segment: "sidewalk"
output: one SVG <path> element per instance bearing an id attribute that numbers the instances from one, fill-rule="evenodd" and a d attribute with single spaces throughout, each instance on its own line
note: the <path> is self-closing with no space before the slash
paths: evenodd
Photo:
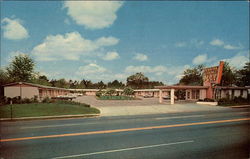
<path id="1" fill-rule="evenodd" d="M 230 106 L 228 107 L 235 108 L 248 108 L 249 107 L 250 109 L 250 105 L 238 105 L 234 106 Z"/>
<path id="2" fill-rule="evenodd" d="M 168 105 L 164 105 L 138 106 L 96 106 L 101 112 L 101 116 L 119 116 L 138 115 L 157 114 L 172 113 L 185 112 L 189 112 L 208 111 L 225 110 L 232 109 L 230 108 L 217 106 L 199 105 L 198 105 L 194 103 L 192 104 L 180 104 Z"/>
<path id="3" fill-rule="evenodd" d="M 55 119 L 70 118 L 75 118 L 90 117 L 96 117 L 101 115 L 99 114 L 79 114 L 75 115 L 67 115 L 51 116 L 47 116 L 31 117 L 27 117 L 11 118 L 13 119 L 9 118 L 0 118 L 0 121 L 10 121 L 25 120 L 33 120 L 48 119 Z"/>

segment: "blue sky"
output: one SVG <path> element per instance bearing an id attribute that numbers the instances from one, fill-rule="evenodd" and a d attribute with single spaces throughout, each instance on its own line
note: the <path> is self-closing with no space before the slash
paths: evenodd
<path id="1" fill-rule="evenodd" d="M 31 2 L 17 1 L 3 1 L 1 5 L 1 61 L 2 67 L 7 66 L 12 57 L 18 54 L 28 54 L 36 61 L 36 71 L 48 76 L 50 79 L 55 78 L 78 79 L 76 80 L 87 79 L 95 81 L 110 81 L 116 79 L 123 81 L 130 75 L 137 72 L 142 72 L 152 80 L 157 80 L 162 81 L 166 84 L 172 84 L 177 82 L 185 69 L 201 64 L 208 66 L 217 65 L 220 60 L 228 61 L 233 67 L 238 68 L 242 67 L 249 59 L 249 13 L 248 2 L 204 2 L 200 1 L 196 2 L 152 1 L 129 1 L 125 2 L 113 1 L 76 2 L 72 1 L 63 2 L 63 1 L 46 2 L 38 1 Z"/>

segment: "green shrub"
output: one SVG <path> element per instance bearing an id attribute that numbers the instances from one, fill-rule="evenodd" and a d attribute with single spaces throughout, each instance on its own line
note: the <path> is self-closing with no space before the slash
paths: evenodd
<path id="1" fill-rule="evenodd" d="M 10 104 L 8 102 L 8 98 L 5 97 L 7 96 L 0 96 L 0 106 L 3 105 Z"/>
<path id="2" fill-rule="evenodd" d="M 111 88 L 110 88 L 106 90 L 105 95 L 113 96 L 117 94 L 116 90 Z"/>
<path id="3" fill-rule="evenodd" d="M 49 97 L 45 97 L 42 101 L 42 103 L 49 103 L 50 101 Z"/>
<path id="4" fill-rule="evenodd" d="M 96 93 L 96 96 L 99 97 L 103 96 L 105 93 L 101 88 L 100 91 L 99 89 Z"/>
<path id="5" fill-rule="evenodd" d="M 133 95 L 134 95 L 134 90 L 132 88 L 128 87 L 126 87 L 125 89 L 124 87 L 123 94 L 128 96 Z"/>
<path id="6" fill-rule="evenodd" d="M 31 98 L 32 103 L 38 103 L 39 101 L 38 100 L 38 96 L 35 95 L 32 99 Z"/>
<path id="7" fill-rule="evenodd" d="M 55 103 L 62 104 L 67 104 L 78 105 L 88 107 L 89 107 L 91 106 L 87 104 L 74 101 L 64 100 L 55 100 Z"/>
<path id="8" fill-rule="evenodd" d="M 21 103 L 25 104 L 32 103 L 32 101 L 28 98 L 23 98 L 21 101 Z"/>
<path id="9" fill-rule="evenodd" d="M 210 98 L 205 98 L 204 101 L 207 102 L 215 102 L 215 100 Z"/>
<path id="10" fill-rule="evenodd" d="M 125 96 L 102 96 L 98 98 L 101 100 L 133 100 L 136 98 Z"/>
<path id="11" fill-rule="evenodd" d="M 245 103 L 249 101 L 247 99 L 240 96 L 239 97 L 235 97 L 233 101 L 236 103 Z"/>
<path id="12" fill-rule="evenodd" d="M 12 103 L 15 104 L 20 104 L 22 101 L 20 96 L 16 96 L 18 97 L 11 98 Z"/>
<path id="13" fill-rule="evenodd" d="M 224 104 L 230 103 L 230 99 L 228 98 L 222 98 L 218 100 L 218 103 L 219 105 Z"/>
<path id="14" fill-rule="evenodd" d="M 218 100 L 218 104 L 221 105 L 239 105 L 246 104 L 250 104 L 250 101 L 249 100 L 244 98 L 240 96 L 239 97 L 235 97 L 235 98 L 230 100 L 229 98 L 222 98 Z"/>

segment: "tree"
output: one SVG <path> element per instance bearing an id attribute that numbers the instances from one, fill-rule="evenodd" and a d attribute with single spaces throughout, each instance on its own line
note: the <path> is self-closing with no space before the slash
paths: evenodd
<path id="1" fill-rule="evenodd" d="M 4 89 L 3 85 L 7 84 L 11 82 L 12 82 L 10 78 L 8 76 L 6 72 L 7 71 L 5 71 L 1 69 L 0 70 L 0 96 L 4 96 L 3 92 L 4 94 Z"/>
<path id="2" fill-rule="evenodd" d="M 83 79 L 80 83 L 81 86 L 82 84 L 83 88 L 92 88 L 93 87 L 93 83 L 89 80 L 87 80 Z"/>
<path id="3" fill-rule="evenodd" d="M 149 81 L 147 85 L 147 88 L 152 89 L 156 86 L 162 86 L 165 84 L 163 82 L 157 81 Z"/>
<path id="4" fill-rule="evenodd" d="M 64 88 L 70 88 L 70 84 L 64 79 L 62 79 L 64 78 L 60 79 L 56 81 L 55 81 L 54 85 L 55 87 Z"/>
<path id="5" fill-rule="evenodd" d="M 222 75 L 221 86 L 233 86 L 231 85 L 236 84 L 236 70 L 231 67 L 228 62 L 225 62 L 224 64 L 223 71 Z"/>
<path id="6" fill-rule="evenodd" d="M 237 75 L 236 80 L 236 84 L 239 86 L 250 86 L 250 62 L 247 62 L 244 67 L 236 72 L 236 77 Z"/>
<path id="7" fill-rule="evenodd" d="M 107 87 L 112 88 L 124 88 L 125 86 L 123 83 L 118 81 L 119 80 L 115 80 L 111 82 L 108 82 Z"/>
<path id="8" fill-rule="evenodd" d="M 34 73 L 34 66 L 35 64 L 33 60 L 27 55 L 18 55 L 17 57 L 16 55 L 8 67 L 6 68 L 8 76 L 15 81 L 20 81 L 27 82 L 31 80 Z"/>
<path id="9" fill-rule="evenodd" d="M 123 94 L 129 96 L 134 94 L 134 90 L 133 89 L 129 87 L 125 87 L 123 91 Z"/>
<path id="10" fill-rule="evenodd" d="M 38 76 L 40 77 L 36 78 L 31 79 L 31 82 L 37 84 L 49 86 L 53 86 L 52 85 L 49 81 L 47 77 L 45 75 L 41 75 L 43 76 Z"/>
<path id="11" fill-rule="evenodd" d="M 127 80 L 127 86 L 131 86 L 130 87 L 138 89 L 139 88 L 145 88 L 145 84 L 146 86 L 149 80 L 148 77 L 144 76 L 144 74 L 140 72 L 141 73 L 137 73 L 128 77 Z"/>
<path id="12" fill-rule="evenodd" d="M 188 85 L 202 85 L 203 83 L 202 72 L 204 68 L 204 65 L 199 65 L 193 68 L 187 69 L 184 72 L 184 76 L 180 79 L 179 84 Z"/>

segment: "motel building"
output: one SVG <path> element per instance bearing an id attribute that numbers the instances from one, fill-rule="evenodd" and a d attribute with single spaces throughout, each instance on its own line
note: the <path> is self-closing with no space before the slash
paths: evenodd
<path id="1" fill-rule="evenodd" d="M 250 91 L 250 86 L 244 87 L 230 87 L 220 86 L 222 75 L 224 63 L 223 61 L 220 61 L 219 66 L 209 67 L 210 68 L 205 68 L 203 72 L 203 86 L 187 86 L 183 85 L 165 86 L 157 86 L 155 87 L 159 89 L 159 103 L 163 102 L 164 93 L 162 92 L 169 92 L 170 96 L 170 104 L 174 104 L 176 98 L 175 93 L 176 91 L 180 91 L 185 92 L 184 95 L 184 99 L 187 100 L 192 100 L 196 101 L 200 99 L 202 99 L 202 100 L 206 98 L 217 100 L 218 99 L 225 98 L 232 99 L 236 97 L 248 98 Z"/>
<path id="2" fill-rule="evenodd" d="M 163 103 L 163 100 L 169 100 L 170 104 L 174 104 L 176 99 L 177 100 L 196 101 L 200 99 L 202 100 L 206 98 L 213 99 L 217 100 L 223 98 L 232 99 L 236 97 L 248 98 L 250 91 L 250 86 L 244 87 L 230 87 L 220 86 L 221 81 L 224 62 L 222 60 L 218 66 L 211 67 L 209 68 L 205 68 L 203 72 L 203 86 L 174 85 L 164 86 L 156 86 L 155 89 L 138 89 L 134 90 L 134 94 L 136 97 L 147 98 L 159 98 L 159 103 Z M 12 98 L 20 96 L 22 98 L 34 98 L 36 95 L 40 101 L 41 100 L 47 97 L 51 98 L 55 97 L 72 96 L 79 96 L 83 95 L 90 96 L 95 96 L 99 89 L 68 89 L 62 88 L 52 87 L 36 84 L 24 82 L 17 82 L 4 85 L 4 96 Z M 119 95 L 124 91 L 120 89 L 116 89 Z"/>
<path id="3" fill-rule="evenodd" d="M 34 98 L 35 96 L 39 99 L 37 100 L 41 100 L 47 97 L 51 98 L 53 97 L 64 96 L 70 93 L 70 90 L 64 88 L 52 87 L 36 84 L 24 82 L 14 82 L 16 83 L 12 83 L 4 85 L 4 95 L 7 97 L 11 98 L 18 97 L 18 96 L 22 98 L 20 99 L 27 98 Z"/>

